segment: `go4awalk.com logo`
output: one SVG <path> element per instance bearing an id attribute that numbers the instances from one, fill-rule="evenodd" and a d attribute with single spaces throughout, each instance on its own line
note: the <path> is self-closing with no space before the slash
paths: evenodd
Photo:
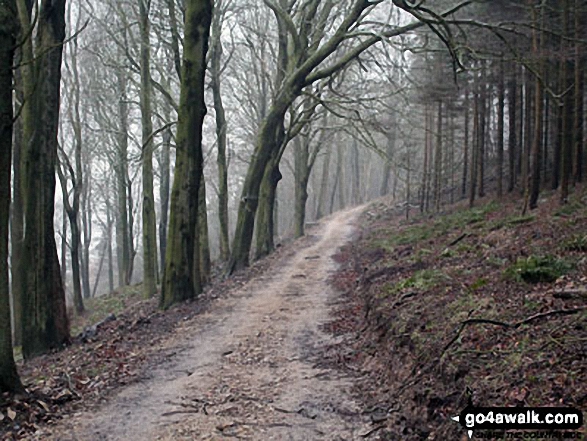
<path id="1" fill-rule="evenodd" d="M 459 415 L 451 418 L 462 426 L 467 432 L 470 439 L 479 431 L 490 431 L 499 432 L 503 435 L 500 439 L 571 439 L 580 436 L 574 432 L 567 432 L 581 428 L 583 424 L 583 415 L 581 411 L 571 408 L 539 407 L 531 408 L 481 407 L 467 406 Z M 505 433 L 509 430 L 529 430 L 533 432 L 513 433 Z M 481 432 L 478 438 L 488 438 Z"/>

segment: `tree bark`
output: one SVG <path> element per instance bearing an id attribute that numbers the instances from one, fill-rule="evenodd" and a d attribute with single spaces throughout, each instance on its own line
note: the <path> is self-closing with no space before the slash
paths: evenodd
<path id="1" fill-rule="evenodd" d="M 277 186 L 282 177 L 279 167 L 280 155 L 276 154 L 267 165 L 260 189 L 259 206 L 257 212 L 257 233 L 255 253 L 255 259 L 259 259 L 264 257 L 271 253 L 275 248 L 274 240 L 275 234 L 275 224 L 274 211 L 276 203 Z"/>
<path id="2" fill-rule="evenodd" d="M 208 216 L 207 212 L 206 189 L 204 174 L 202 173 L 199 190 L 198 209 L 198 222 L 199 238 L 198 245 L 200 273 L 200 283 L 203 287 L 209 282 L 211 270 L 211 261 L 209 239 Z"/>
<path id="3" fill-rule="evenodd" d="M 13 104 L 12 100 L 13 80 L 13 63 L 18 23 L 16 15 L 16 3 L 12 0 L 8 0 L 0 3 L 0 392 L 19 392 L 23 390 L 17 371 L 13 355 L 9 292 L 8 245 L 11 187 L 11 167 L 13 124 Z"/>
<path id="4" fill-rule="evenodd" d="M 294 196 L 295 201 L 294 214 L 294 234 L 295 238 L 302 237 L 305 233 L 306 204 L 308 199 L 308 186 L 310 175 L 310 162 L 309 141 L 308 136 L 306 134 L 297 136 L 294 140 L 294 154 L 295 170 L 294 177 L 295 181 Z"/>

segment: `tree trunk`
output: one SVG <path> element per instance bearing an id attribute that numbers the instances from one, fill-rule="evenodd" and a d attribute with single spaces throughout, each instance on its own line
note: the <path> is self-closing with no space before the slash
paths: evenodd
<path id="1" fill-rule="evenodd" d="M 505 91 L 505 84 L 504 61 L 501 61 L 499 68 L 498 96 L 497 135 L 497 195 L 500 199 L 503 195 L 503 180 L 504 172 L 503 174 L 504 152 L 504 125 Z"/>
<path id="2" fill-rule="evenodd" d="M 168 308 L 173 304 L 185 300 L 192 299 L 201 292 L 198 257 L 199 253 L 194 252 L 199 239 L 198 226 L 199 190 L 203 167 L 202 146 L 202 128 L 206 109 L 204 100 L 206 57 L 212 13 L 212 0 L 187 0 L 185 18 L 184 59 L 182 68 L 180 101 L 177 132 L 176 165 L 171 198 L 168 240 L 160 303 L 161 307 Z"/>
<path id="3" fill-rule="evenodd" d="M 53 227 L 54 216 L 55 170 L 57 157 L 62 47 L 65 34 L 65 0 L 42 3 L 38 27 L 36 47 L 38 51 L 36 58 L 22 60 L 33 64 L 33 76 L 26 83 L 25 92 L 29 99 L 30 113 L 24 117 L 24 142 L 27 147 L 24 158 L 25 168 L 24 186 L 25 212 L 25 235 L 23 255 L 20 268 L 23 285 L 23 357 L 28 358 L 58 348 L 69 342 L 69 325 L 66 312 L 65 297 L 61 278 Z M 23 29 L 31 29 L 30 16 L 24 11 Z"/>
<path id="4" fill-rule="evenodd" d="M 200 282 L 202 286 L 206 285 L 209 282 L 211 270 L 211 263 L 209 239 L 208 216 L 207 212 L 206 189 L 204 174 L 202 173 L 199 190 L 198 207 L 198 221 L 199 239 L 198 244 L 200 275 Z"/>
<path id="5" fill-rule="evenodd" d="M 529 185 L 529 209 L 536 209 L 540 190 L 541 175 L 540 174 L 541 162 L 543 122 L 543 87 L 539 78 L 542 77 L 544 73 L 541 50 L 542 52 L 543 33 L 534 29 L 532 33 L 533 35 L 533 51 L 539 62 L 538 71 L 539 79 L 534 77 L 535 87 L 535 91 L 534 95 L 535 105 L 534 113 L 535 117 L 533 138 L 531 154 L 531 169 Z M 539 23 L 534 9 L 534 21 L 538 28 L 542 29 L 544 24 L 544 19 Z"/>
<path id="6" fill-rule="evenodd" d="M 442 101 L 438 101 L 437 131 L 436 132 L 436 141 L 434 158 L 435 162 L 434 173 L 434 197 L 435 209 L 438 213 L 440 209 L 441 196 L 442 168 L 442 132 L 443 126 L 442 122 L 443 112 L 443 105 Z"/>
<path id="7" fill-rule="evenodd" d="M 485 170 L 486 148 L 486 128 L 489 126 L 488 121 L 488 102 L 485 70 L 486 68 L 484 63 L 481 68 L 480 87 L 479 111 L 478 115 L 479 119 L 478 132 L 477 161 L 478 169 L 477 176 L 478 196 L 481 198 L 485 196 Z"/>
<path id="8" fill-rule="evenodd" d="M 79 227 L 77 221 L 77 214 L 72 210 L 68 212 L 69 221 L 71 226 L 71 240 L 70 247 L 73 282 L 73 296 L 74 304 L 77 314 L 80 315 L 84 313 L 83 295 L 81 289 L 81 281 L 80 258 L 79 252 L 80 244 L 80 236 Z"/>
<path id="9" fill-rule="evenodd" d="M 302 237 L 305 233 L 306 204 L 308 197 L 308 185 L 310 174 L 309 138 L 305 135 L 299 135 L 294 139 L 295 179 L 295 190 L 294 233 L 295 238 Z"/>
<path id="10" fill-rule="evenodd" d="M 568 200 L 572 169 L 573 129 L 573 97 L 571 93 L 564 93 L 563 102 L 561 124 L 561 173 L 560 204 L 566 204 Z M 562 9 L 563 35 L 565 38 L 561 39 L 562 48 L 561 53 L 568 54 L 568 48 L 569 44 L 567 40 L 570 36 L 570 9 L 569 4 L 570 0 L 564 0 Z M 562 91 L 568 91 L 572 89 L 574 77 L 574 72 L 573 63 L 569 55 L 566 55 L 562 62 L 561 78 L 564 85 Z"/>
<path id="11" fill-rule="evenodd" d="M 524 129 L 523 142 L 522 165 L 522 175 L 521 179 L 522 183 L 522 195 L 529 187 L 528 185 L 530 172 L 530 160 L 532 145 L 532 140 L 533 98 L 532 81 L 531 74 L 528 69 L 525 69 L 524 80 Z"/>
<path id="12" fill-rule="evenodd" d="M 227 262 L 230 256 L 229 231 L 228 188 L 228 166 L 226 153 L 227 147 L 227 125 L 223 101 L 221 91 L 221 69 L 222 47 L 221 34 L 222 24 L 220 14 L 215 14 L 213 19 L 212 28 L 212 42 L 210 52 L 210 73 L 215 113 L 217 142 L 218 146 L 217 155 L 218 179 L 218 204 L 220 259 L 223 262 Z"/>
<path id="13" fill-rule="evenodd" d="M 338 200 L 339 210 L 345 209 L 347 205 L 346 198 L 345 176 L 346 172 L 344 166 L 344 151 L 341 145 L 339 143 L 337 150 L 338 158 L 338 162 L 337 166 L 339 170 L 337 174 L 338 178 Z"/>
<path id="14" fill-rule="evenodd" d="M 18 118 L 15 122 L 14 127 L 13 160 L 13 193 L 11 209 L 10 231 L 11 233 L 10 241 L 11 245 L 11 288 L 13 331 L 13 341 L 16 346 L 20 346 L 22 341 L 22 294 L 20 290 L 22 285 L 18 268 L 18 263 L 22 258 L 22 252 L 24 229 L 24 218 L 22 192 L 22 181 L 21 177 L 22 167 L 21 153 L 23 148 L 23 134 L 22 119 Z M 22 89 L 22 78 L 21 69 L 15 69 L 14 87 L 16 99 L 22 103 L 24 100 L 24 93 Z M 17 53 L 21 54 L 21 57 L 16 56 L 18 63 L 22 57 L 22 50 L 17 49 Z"/>
<path id="15" fill-rule="evenodd" d="M 257 212 L 257 233 L 255 255 L 255 259 L 259 259 L 265 257 L 275 249 L 274 240 L 275 233 L 274 214 L 276 199 L 277 186 L 282 177 L 279 167 L 280 156 L 276 155 L 272 159 L 267 166 L 260 189 L 259 206 Z"/>
<path id="16" fill-rule="evenodd" d="M 386 157 L 383 166 L 383 176 L 381 185 L 379 193 L 380 196 L 385 196 L 389 191 L 389 179 L 391 172 L 391 164 L 395 149 L 396 136 L 395 131 L 395 120 L 392 120 L 393 127 L 389 130 L 391 131 L 386 134 L 387 145 L 386 143 Z"/>
<path id="17" fill-rule="evenodd" d="M 429 150 L 430 134 L 429 127 L 428 104 L 426 104 L 424 108 L 424 155 L 423 164 L 422 181 L 420 195 L 420 212 L 423 213 L 426 211 L 426 201 L 428 196 L 427 192 L 428 180 L 428 171 L 430 159 Z"/>
<path id="18" fill-rule="evenodd" d="M 111 294 L 114 290 L 114 271 L 113 258 L 112 235 L 112 229 L 113 223 L 110 203 L 108 203 L 106 207 L 107 225 L 106 233 L 107 237 L 108 257 L 108 269 L 109 287 L 109 291 Z"/>
<path id="19" fill-rule="evenodd" d="M 479 147 L 480 142 L 479 127 L 479 111 L 480 101 L 478 92 L 479 86 L 477 85 L 477 89 L 474 94 L 473 113 L 473 141 L 471 155 L 470 176 L 469 199 L 469 207 L 473 207 L 475 199 L 478 175 Z"/>
<path id="20" fill-rule="evenodd" d="M 352 200 L 351 204 L 354 206 L 361 204 L 362 200 L 360 188 L 360 180 L 361 176 L 360 169 L 360 164 L 359 149 L 357 141 L 353 139 L 353 143 L 351 149 L 351 200 Z"/>
<path id="21" fill-rule="evenodd" d="M 585 45 L 582 34 L 584 19 L 586 16 L 584 6 L 582 6 L 580 0 L 575 0 L 574 26 L 575 36 L 575 55 L 574 78 L 574 126 L 573 165 L 573 183 L 583 182 L 584 131 L 583 129 L 584 107 L 584 98 L 585 86 L 583 69 L 584 63 L 584 55 Z"/>
<path id="22" fill-rule="evenodd" d="M 317 204 L 316 207 L 315 218 L 318 220 L 322 218 L 325 214 L 325 207 L 328 191 L 328 184 L 330 175 L 329 171 L 331 155 L 331 151 L 329 147 L 324 156 L 322 166 L 322 171 L 320 179 L 320 185 Z"/>
<path id="23" fill-rule="evenodd" d="M 261 125 L 256 147 L 247 171 L 240 201 L 234 240 L 232 248 L 232 255 L 227 269 L 229 274 L 249 265 L 249 257 L 253 236 L 256 212 L 259 204 L 261 185 L 268 167 L 281 145 L 276 134 L 283 131 L 283 126 L 285 115 L 290 103 L 290 95 L 297 94 L 294 89 L 289 93 L 283 92 L 282 96 L 278 96 L 272 107 Z M 265 184 L 268 194 L 272 191 L 269 187 L 269 181 Z"/>
<path id="24" fill-rule="evenodd" d="M 167 234 L 169 207 L 170 185 L 170 164 L 171 160 L 170 155 L 172 134 L 170 129 L 166 129 L 162 134 L 163 141 L 160 154 L 160 208 L 159 231 L 159 246 L 160 268 L 164 268 L 167 242 Z"/>
<path id="25" fill-rule="evenodd" d="M 468 89 L 465 90 L 464 111 L 464 141 L 463 164 L 463 168 L 461 190 L 461 197 L 465 198 L 467 194 L 468 166 L 469 164 L 469 146 L 470 140 L 469 141 L 470 122 L 470 102 L 469 93 Z"/>
<path id="26" fill-rule="evenodd" d="M 153 183 L 153 151 L 154 147 L 153 136 L 153 128 L 151 116 L 151 85 L 150 62 L 150 35 L 149 2 L 145 0 L 139 0 L 140 15 L 139 20 L 141 37 L 140 52 L 140 75 L 141 79 L 140 100 L 142 127 L 142 159 L 143 213 L 143 290 L 145 298 L 150 298 L 156 293 L 157 287 L 157 233 Z"/>
<path id="27" fill-rule="evenodd" d="M 132 257 L 131 244 L 131 232 L 129 224 L 129 209 L 132 210 L 132 206 L 128 207 L 128 193 L 130 190 L 128 183 L 128 115 L 127 80 L 125 74 L 121 71 L 117 71 L 117 92 L 119 97 L 118 108 L 118 116 L 117 159 L 114 165 L 116 176 L 117 197 L 116 224 L 118 279 L 119 288 L 130 284 L 132 273 L 132 269 L 131 261 Z"/>
<path id="28" fill-rule="evenodd" d="M 17 371 L 13 355 L 9 292 L 8 247 L 8 243 L 11 189 L 11 167 L 13 124 L 13 104 L 12 100 L 13 72 L 13 63 L 18 23 L 15 13 L 16 6 L 13 0 L 8 0 L 0 3 L 0 392 L 19 392 L 23 390 Z"/>
<path id="29" fill-rule="evenodd" d="M 515 154 L 517 147 L 517 129 L 516 125 L 517 119 L 517 86 L 515 74 L 515 69 L 512 74 L 513 76 L 509 83 L 508 92 L 508 119 L 509 123 L 508 142 L 508 193 L 511 193 L 515 189 L 516 177 L 515 160 L 516 156 Z"/>

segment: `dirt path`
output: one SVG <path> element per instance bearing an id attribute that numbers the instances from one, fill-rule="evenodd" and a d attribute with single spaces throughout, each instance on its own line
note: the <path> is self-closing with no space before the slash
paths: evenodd
<path id="1" fill-rule="evenodd" d="M 357 209 L 337 214 L 321 222 L 313 232 L 315 241 L 278 261 L 262 278 L 255 279 L 229 298 L 217 300 L 209 312 L 179 327 L 164 349 L 173 351 L 175 355 L 167 362 L 155 369 L 149 379 L 130 386 L 115 396 L 93 415 L 82 414 L 75 416 L 49 438 L 56 440 L 209 440 L 238 438 L 261 440 L 357 440 L 369 427 L 360 419 L 360 410 L 348 393 L 353 380 L 341 377 L 339 373 L 317 367 L 322 349 L 333 340 L 318 328 L 328 320 L 334 294 L 326 281 L 336 265 L 330 256 L 351 237 L 353 222 L 361 209 Z"/>

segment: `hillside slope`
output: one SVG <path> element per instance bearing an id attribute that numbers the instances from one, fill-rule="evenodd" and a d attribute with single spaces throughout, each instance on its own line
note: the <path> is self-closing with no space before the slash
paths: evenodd
<path id="1" fill-rule="evenodd" d="M 559 208 L 555 197 L 542 199 L 539 210 L 520 216 L 520 201 L 488 202 L 471 210 L 460 204 L 433 219 L 418 218 L 408 221 L 392 207 L 384 203 L 373 204 L 364 212 L 360 237 L 337 256 L 343 267 L 332 281 L 345 295 L 347 301 L 328 328 L 334 334 L 346 336 L 345 342 L 331 351 L 331 362 L 366 377 L 356 394 L 366 397 L 365 407 L 373 416 L 372 439 L 433 440 L 461 439 L 466 434 L 449 418 L 458 414 L 467 404 L 470 394 L 474 404 L 481 406 L 572 406 L 587 410 L 587 192 L 577 190 L 569 204 Z"/>

